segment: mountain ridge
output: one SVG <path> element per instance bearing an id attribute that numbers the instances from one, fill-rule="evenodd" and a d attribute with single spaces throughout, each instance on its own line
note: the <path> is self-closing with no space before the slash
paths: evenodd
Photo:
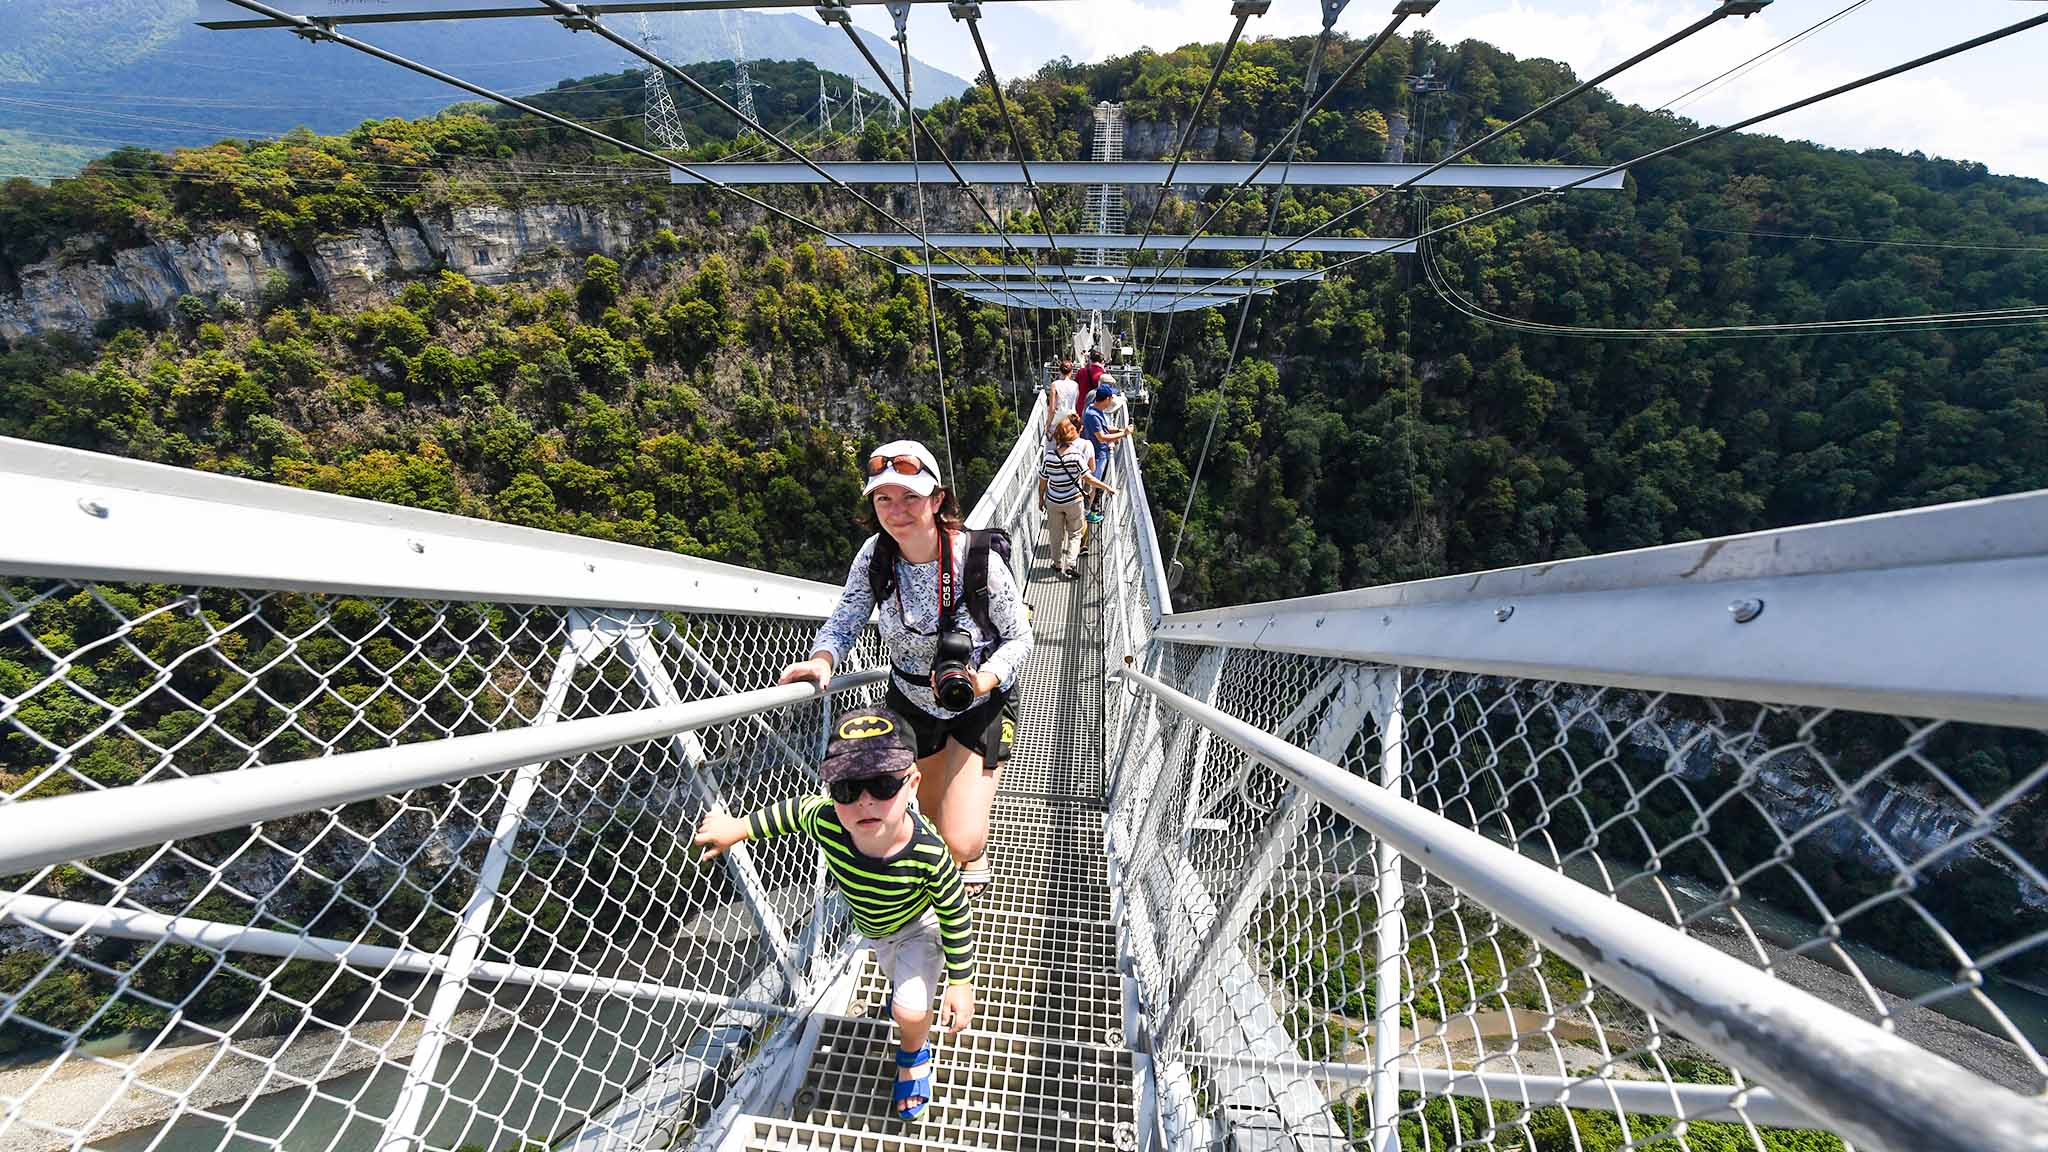
<path id="1" fill-rule="evenodd" d="M 0 53 L 0 127 L 16 133 L 7 174 L 47 179 L 77 171 L 79 146 L 108 150 L 126 143 L 155 148 L 203 146 L 223 137 L 274 137 L 301 126 L 323 135 L 345 132 L 364 120 L 394 115 L 418 117 L 473 97 L 447 85 L 333 45 L 309 45 L 284 30 L 213 32 L 191 23 L 201 13 L 197 0 L 179 0 L 161 7 L 138 0 L 0 0 L 0 20 L 21 31 Z M 548 89 L 566 77 L 612 72 L 640 63 L 596 36 L 571 36 L 550 19 L 378 25 L 360 33 L 366 41 L 508 94 L 527 94 Z M 734 12 L 750 61 L 801 60 L 853 78 L 874 94 L 883 90 L 866 63 L 841 32 L 798 15 Z M 730 43 L 715 13 L 678 13 L 655 19 L 658 53 L 677 66 L 730 59 Z M 913 58 L 914 97 L 923 108 L 964 91 L 969 82 Z M 895 59 L 894 45 L 862 30 L 867 47 L 886 63 Z M 702 98 L 677 91 L 683 104 Z"/>

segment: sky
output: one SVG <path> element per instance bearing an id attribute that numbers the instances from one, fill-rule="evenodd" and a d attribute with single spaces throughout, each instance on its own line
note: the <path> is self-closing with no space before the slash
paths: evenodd
<path id="1" fill-rule="evenodd" d="M 1759 126 L 1756 131 L 1845 148 L 1883 147 L 1984 163 L 1994 172 L 2048 179 L 2048 24 Z M 2048 0 L 1866 0 L 1859 8 L 1727 86 L 1697 96 L 1675 111 L 1706 124 L 1726 124 L 2048 10 Z M 1476 37 L 1517 56 L 1562 59 L 1580 76 L 1590 76 L 1713 10 L 1717 0 L 1443 0 L 1431 16 L 1410 19 L 1404 30 L 1422 27 L 1449 44 Z M 1006 80 L 1063 55 L 1088 63 L 1146 46 L 1165 51 L 1193 41 L 1220 42 L 1228 32 L 1230 0 L 987 0 L 981 24 L 996 70 Z M 1608 89 L 1623 101 L 1654 107 L 1852 4 L 1856 0 L 1777 0 L 1757 16 L 1726 19 L 1609 83 Z M 917 5 L 910 24 L 911 51 L 932 64 L 970 79 L 982 71 L 972 41 L 941 4 Z M 1311 35 L 1321 27 L 1316 0 L 1275 0 L 1267 16 L 1252 19 L 1246 35 Z M 1390 0 L 1352 0 L 1337 23 L 1339 31 L 1363 39 L 1385 25 L 1393 6 Z M 857 23 L 886 35 L 894 30 L 880 8 L 856 8 Z"/>

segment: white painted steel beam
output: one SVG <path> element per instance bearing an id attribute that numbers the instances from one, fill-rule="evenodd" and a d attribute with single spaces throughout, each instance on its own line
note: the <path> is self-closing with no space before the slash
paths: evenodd
<path id="1" fill-rule="evenodd" d="M 219 953 L 239 953 L 336 964 L 373 973 L 398 972 L 434 977 L 448 971 L 448 957 L 411 948 L 395 948 L 208 920 L 15 893 L 0 896 L 0 920 L 11 920 L 62 935 L 86 934 L 144 941 L 168 941 Z M 625 996 L 635 1000 L 711 1008 L 727 1008 L 774 1016 L 793 1016 L 796 1012 L 781 1005 L 650 983 L 498 962 L 477 962 L 470 970 L 470 979 L 492 983 L 539 987 L 564 992 Z"/>
<path id="2" fill-rule="evenodd" d="M 488 934 L 503 875 L 545 762 L 537 761 L 519 766 L 507 790 L 475 885 L 465 905 L 429 1008 L 419 1041 L 410 1060 L 396 1104 L 386 1122 L 380 1144 L 381 1152 L 405 1152 L 420 1145 L 419 1123 L 429 1095 L 438 1082 L 437 1069 L 449 1035 L 449 1025 L 469 988 Z M 569 613 L 570 637 L 559 649 L 534 727 L 557 723 L 577 666 L 593 663 L 611 646 L 612 637 L 594 633 L 582 612 Z"/>
<path id="3" fill-rule="evenodd" d="M 653 550 L 0 437 L 0 509 L 5 509 L 6 529 L 0 532 L 0 574 L 90 581 L 133 582 L 427 599 L 758 614 L 824 619 L 837 601 L 840 587 Z"/>
<path id="4" fill-rule="evenodd" d="M 1415 241 L 1397 238 L 1345 237 L 1317 236 L 1312 237 L 1215 235 L 1153 235 L 1149 239 L 1136 235 L 1054 234 L 1052 238 L 1061 248 L 1087 246 L 1120 251 L 1140 249 L 1166 254 L 1181 251 L 1213 252 L 1220 251 L 1262 253 L 1287 248 L 1290 252 L 1356 254 L 1414 253 Z M 917 249 L 923 242 L 918 235 L 899 232 L 841 233 L 819 239 L 826 247 L 899 247 Z M 937 232 L 927 234 L 931 248 L 1003 250 L 1003 238 L 993 233 Z M 1010 244 L 1019 249 L 1044 249 L 1050 246 L 1044 233 L 1010 233 Z M 1094 265 L 1068 265 L 1064 271 L 1079 283 L 1083 275 L 1103 273 Z"/>
<path id="5" fill-rule="evenodd" d="M 2048 726 L 2048 661 L 2041 656 L 2048 618 L 2048 490 L 1739 536 L 1167 617 L 1154 635 L 1172 641 L 1292 652 L 1435 669 L 2003 725 Z"/>
<path id="6" fill-rule="evenodd" d="M 1822 1123 L 1767 1088 L 1613 1079 L 1590 1076 L 1572 1078 L 1516 1072 L 1453 1070 L 1408 1066 L 1400 1069 L 1397 1078 L 1400 1091 L 1479 1098 L 1534 1107 L 1556 1105 L 1570 1108 L 1682 1119 L 1741 1122 L 1745 1118 L 1758 1126 L 1809 1129 L 1822 1128 Z M 1304 1061 L 1266 1061 L 1240 1055 L 1209 1052 L 1183 1052 L 1179 1059 L 1197 1067 L 1216 1068 L 1248 1065 L 1279 1074 L 1342 1084 L 1371 1084 L 1377 1072 L 1372 1064 Z"/>
<path id="7" fill-rule="evenodd" d="M 367 6 L 362 0 L 312 0 L 295 6 L 299 13 L 318 22 L 342 25 L 557 16 L 548 8 L 507 6 L 498 0 L 416 0 L 406 10 L 385 10 Z M 629 2 L 583 4 L 578 6 L 594 18 L 618 14 L 714 11 L 748 9 L 813 9 L 818 0 L 633 0 Z M 200 0 L 200 26 L 213 30 L 241 30 L 288 27 L 284 21 L 248 18 L 224 0 Z M 883 5 L 891 0 L 834 0 L 837 5 Z M 909 4 L 940 4 L 951 0 L 900 0 Z M 991 3 L 1019 2 L 1015 0 L 986 0 Z"/>
<path id="8" fill-rule="evenodd" d="M 1986 1148 L 2048 1152 L 2048 1102 L 1997 1086 L 1892 1033 L 1719 951 L 1558 872 L 1141 673 L 1125 670 L 1122 677 L 1156 695 L 1163 704 L 1269 765 L 1407 858 L 1735 1067 L 1753 1075 L 1847 1140 L 1890 1152 L 1974 1152 Z"/>
<path id="9" fill-rule="evenodd" d="M 1301 162 L 1263 167 L 1252 161 L 1182 161 L 1175 172 L 1175 186 L 1237 186 L 1248 178 L 1253 186 L 1326 187 L 1356 188 L 1393 186 L 1418 178 L 1415 188 L 1550 189 L 1595 176 L 1580 188 L 1616 191 L 1623 186 L 1624 172 L 1602 174 L 1603 166 L 1458 164 L 1424 175 L 1431 165 L 1360 162 Z M 1032 161 L 1029 166 L 1031 181 L 1039 185 L 1160 185 L 1172 167 L 1167 161 Z M 818 165 L 833 178 L 851 185 L 946 184 L 954 181 L 946 164 L 935 161 L 822 161 Z M 702 173 L 726 185 L 813 185 L 831 182 L 807 166 L 793 162 L 704 163 Z M 970 184 L 989 185 L 1026 185 L 1024 166 L 1013 160 L 957 161 L 954 165 Z M 670 182 L 676 185 L 703 185 L 707 182 L 682 171 L 671 171 Z"/>
<path id="10" fill-rule="evenodd" d="M 1152 292 L 1128 292 L 1115 309 L 1119 312 L 1179 312 L 1231 306 L 1252 295 L 1264 293 L 1235 294 L 1224 296 L 1204 294 L 1186 297 L 1164 290 Z M 955 290 L 985 303 L 1000 304 L 1016 307 L 1055 309 L 1073 309 L 1077 307 L 1106 307 L 1112 298 L 1108 296 L 1087 298 L 1078 303 L 1066 294 L 1019 291 L 1013 292 L 993 292 L 956 286 Z"/>
<path id="11" fill-rule="evenodd" d="M 641 742 L 665 738 L 824 695 L 813 686 L 797 684 L 555 724 L 441 739 L 199 776 L 151 781 L 112 789 L 29 800 L 0 807 L 0 876 L 337 806 Z M 837 693 L 881 682 L 888 672 L 879 669 L 838 676 L 824 692 Z"/>
<path id="12" fill-rule="evenodd" d="M 1327 275 L 1320 271 L 1302 271 L 1266 268 L 1250 269 L 1141 265 L 1135 267 L 1043 264 L 1033 265 L 970 265 L 910 263 L 898 270 L 921 275 L 928 271 L 936 279 L 970 279 L 978 274 L 998 283 L 1012 279 L 1073 276 L 1077 289 L 1098 285 L 1130 287 L 1164 283 L 1275 281 L 1292 282 L 1298 279 L 1321 280 Z M 1030 279 L 1031 286 L 1038 287 L 1037 279 Z M 1064 281 L 1056 290 L 1063 290 Z"/>

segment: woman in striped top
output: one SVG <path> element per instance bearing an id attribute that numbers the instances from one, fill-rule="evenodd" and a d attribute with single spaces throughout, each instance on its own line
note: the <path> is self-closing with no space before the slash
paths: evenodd
<path id="1" fill-rule="evenodd" d="M 897 1110 L 900 1118 L 915 1119 L 931 1096 L 929 1032 L 934 1022 L 933 992 L 944 984 L 936 1022 L 952 1034 L 967 1028 L 974 1014 L 975 943 L 970 908 L 953 855 L 928 820 L 909 806 L 919 778 L 914 731 L 905 718 L 885 708 L 869 708 L 840 716 L 819 773 L 830 794 L 786 799 L 741 819 L 716 810 L 706 813 L 694 838 L 708 861 L 744 841 L 803 834 L 819 845 L 832 880 L 850 907 L 855 925 L 873 946 L 878 965 L 891 985 L 890 1010 L 899 1027 Z"/>
<path id="2" fill-rule="evenodd" d="M 1054 424 L 1042 459 L 1038 503 L 1047 516 L 1048 554 L 1056 571 L 1065 578 L 1076 577 L 1074 550 L 1080 545 L 1083 529 L 1083 485 L 1090 486 L 1113 494 L 1115 489 L 1096 478 L 1091 471 L 1095 453 L 1091 444 L 1080 437 L 1080 419 L 1069 411 Z"/>

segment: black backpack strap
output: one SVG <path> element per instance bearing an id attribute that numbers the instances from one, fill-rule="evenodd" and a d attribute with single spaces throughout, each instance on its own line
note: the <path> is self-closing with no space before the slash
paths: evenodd
<path id="1" fill-rule="evenodd" d="M 997 631 L 993 623 L 988 575 L 989 559 L 992 548 L 992 531 L 987 529 L 970 531 L 963 586 L 965 602 L 982 635 L 988 637 L 997 637 Z"/>
<path id="2" fill-rule="evenodd" d="M 894 542 L 886 533 L 877 533 L 873 540 L 868 573 L 868 584 L 874 604 L 878 607 L 895 589 L 895 564 L 897 552 Z"/>

